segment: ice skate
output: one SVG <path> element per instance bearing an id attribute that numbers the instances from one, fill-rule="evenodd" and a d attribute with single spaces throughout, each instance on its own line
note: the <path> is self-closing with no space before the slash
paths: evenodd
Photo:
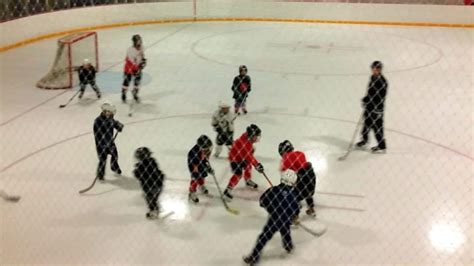
<path id="1" fill-rule="evenodd" d="M 380 146 L 376 146 L 371 148 L 371 152 L 377 154 L 382 154 L 386 153 L 386 149 L 384 148 L 378 147 Z"/>
<path id="2" fill-rule="evenodd" d="M 154 220 L 159 218 L 159 212 L 158 210 L 154 210 L 152 211 L 151 211 L 146 214 L 146 218 L 150 220 Z"/>
<path id="3" fill-rule="evenodd" d="M 199 203 L 199 199 L 196 194 L 196 192 L 190 192 L 188 196 L 188 199 L 193 202 L 195 203 Z"/>
<path id="4" fill-rule="evenodd" d="M 258 184 L 257 184 L 253 181 L 250 179 L 248 180 L 246 180 L 246 186 L 252 188 L 252 189 L 256 189 L 258 188 Z"/>
<path id="5" fill-rule="evenodd" d="M 306 210 L 306 214 L 309 216 L 316 217 L 316 212 L 314 208 L 315 207 L 311 207 Z"/>

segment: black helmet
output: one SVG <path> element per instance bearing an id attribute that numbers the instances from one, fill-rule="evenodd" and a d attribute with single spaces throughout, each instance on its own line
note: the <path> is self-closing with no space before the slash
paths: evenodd
<path id="1" fill-rule="evenodd" d="M 253 138 L 254 136 L 258 136 L 257 137 L 261 135 L 261 130 L 257 125 L 253 124 L 251 124 L 251 125 L 247 127 L 246 132 L 247 134 L 249 139 Z"/>
<path id="2" fill-rule="evenodd" d="M 239 72 L 243 70 L 246 72 L 248 72 L 248 70 L 246 66 L 244 65 L 240 65 L 239 68 Z"/>
<path id="3" fill-rule="evenodd" d="M 149 148 L 145 147 L 139 147 L 135 152 L 135 158 L 141 161 L 151 156 L 152 153 L 151 152 Z"/>
<path id="4" fill-rule="evenodd" d="M 197 140 L 197 145 L 202 149 L 210 149 L 212 146 L 213 145 L 211 140 L 208 136 L 204 135 L 201 135 Z"/>
<path id="5" fill-rule="evenodd" d="M 371 68 L 374 69 L 374 68 L 377 69 L 382 69 L 383 67 L 383 65 L 381 61 L 375 61 L 371 64 Z"/>
<path id="6" fill-rule="evenodd" d="M 294 148 L 292 144 L 289 140 L 284 140 L 284 141 L 280 143 L 278 147 L 278 151 L 281 157 L 282 156 L 286 153 L 294 150 Z"/>
<path id="7" fill-rule="evenodd" d="M 132 41 L 135 46 L 136 44 L 140 39 L 141 41 L 141 36 L 137 34 L 136 34 L 132 36 Z"/>

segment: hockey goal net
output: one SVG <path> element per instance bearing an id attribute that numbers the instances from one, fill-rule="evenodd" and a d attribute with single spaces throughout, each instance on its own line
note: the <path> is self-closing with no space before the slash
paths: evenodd
<path id="1" fill-rule="evenodd" d="M 56 55 L 51 70 L 46 75 L 37 82 L 37 87 L 45 89 L 65 89 L 75 87 L 79 82 L 77 76 L 74 75 L 74 67 L 80 66 L 85 59 L 89 59 L 90 63 L 98 70 L 99 64 L 98 55 L 97 32 L 78 32 L 66 36 L 59 39 Z"/>

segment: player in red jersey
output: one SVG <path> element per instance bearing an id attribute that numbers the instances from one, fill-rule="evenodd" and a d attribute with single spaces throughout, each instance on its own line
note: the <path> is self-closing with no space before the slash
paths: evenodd
<path id="1" fill-rule="evenodd" d="M 263 173 L 264 171 L 263 165 L 254 157 L 253 153 L 254 151 L 253 144 L 259 141 L 261 134 L 260 128 L 256 124 L 252 124 L 247 127 L 246 131 L 239 139 L 235 140 L 229 153 L 229 160 L 233 174 L 224 193 L 228 201 L 233 198 L 231 193 L 233 188 L 237 185 L 243 174 L 247 186 L 254 189 L 259 188 L 257 184 L 251 180 L 251 170 L 253 165 L 258 172 Z"/>
<path id="2" fill-rule="evenodd" d="M 288 169 L 290 169 L 297 173 L 298 179 L 296 183 L 297 197 L 298 202 L 305 200 L 308 206 L 307 207 L 306 214 L 313 216 L 316 215 L 314 202 L 313 197 L 315 192 L 316 184 L 316 175 L 314 171 L 311 163 L 307 161 L 304 153 L 300 151 L 295 151 L 293 146 L 291 142 L 286 140 L 279 144 L 278 151 L 282 158 L 281 165 L 281 171 L 283 172 Z M 297 222 L 299 211 L 297 212 L 294 222 Z"/>

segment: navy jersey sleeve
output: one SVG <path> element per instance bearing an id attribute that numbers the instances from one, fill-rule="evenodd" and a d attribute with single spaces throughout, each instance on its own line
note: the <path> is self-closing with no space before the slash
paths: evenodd
<path id="1" fill-rule="evenodd" d="M 198 178 L 199 176 L 199 169 L 200 159 L 199 152 L 200 152 L 197 146 L 194 146 L 188 153 L 188 168 L 193 178 Z"/>
<path id="2" fill-rule="evenodd" d="M 100 146 L 100 141 L 103 137 L 103 131 L 100 129 L 103 127 L 103 123 L 101 117 L 97 117 L 94 122 L 93 128 L 95 141 L 96 145 L 96 146 Z"/>
<path id="3" fill-rule="evenodd" d="M 267 210 L 267 212 L 271 213 L 273 212 L 272 203 L 274 200 L 275 196 L 274 189 L 276 187 L 272 187 L 268 189 L 261 195 L 260 200 L 260 206 L 266 210 Z"/>
<path id="4" fill-rule="evenodd" d="M 232 85 L 231 89 L 234 93 L 236 92 L 238 88 L 239 82 L 238 76 L 236 76 L 233 81 L 233 85 Z"/>

